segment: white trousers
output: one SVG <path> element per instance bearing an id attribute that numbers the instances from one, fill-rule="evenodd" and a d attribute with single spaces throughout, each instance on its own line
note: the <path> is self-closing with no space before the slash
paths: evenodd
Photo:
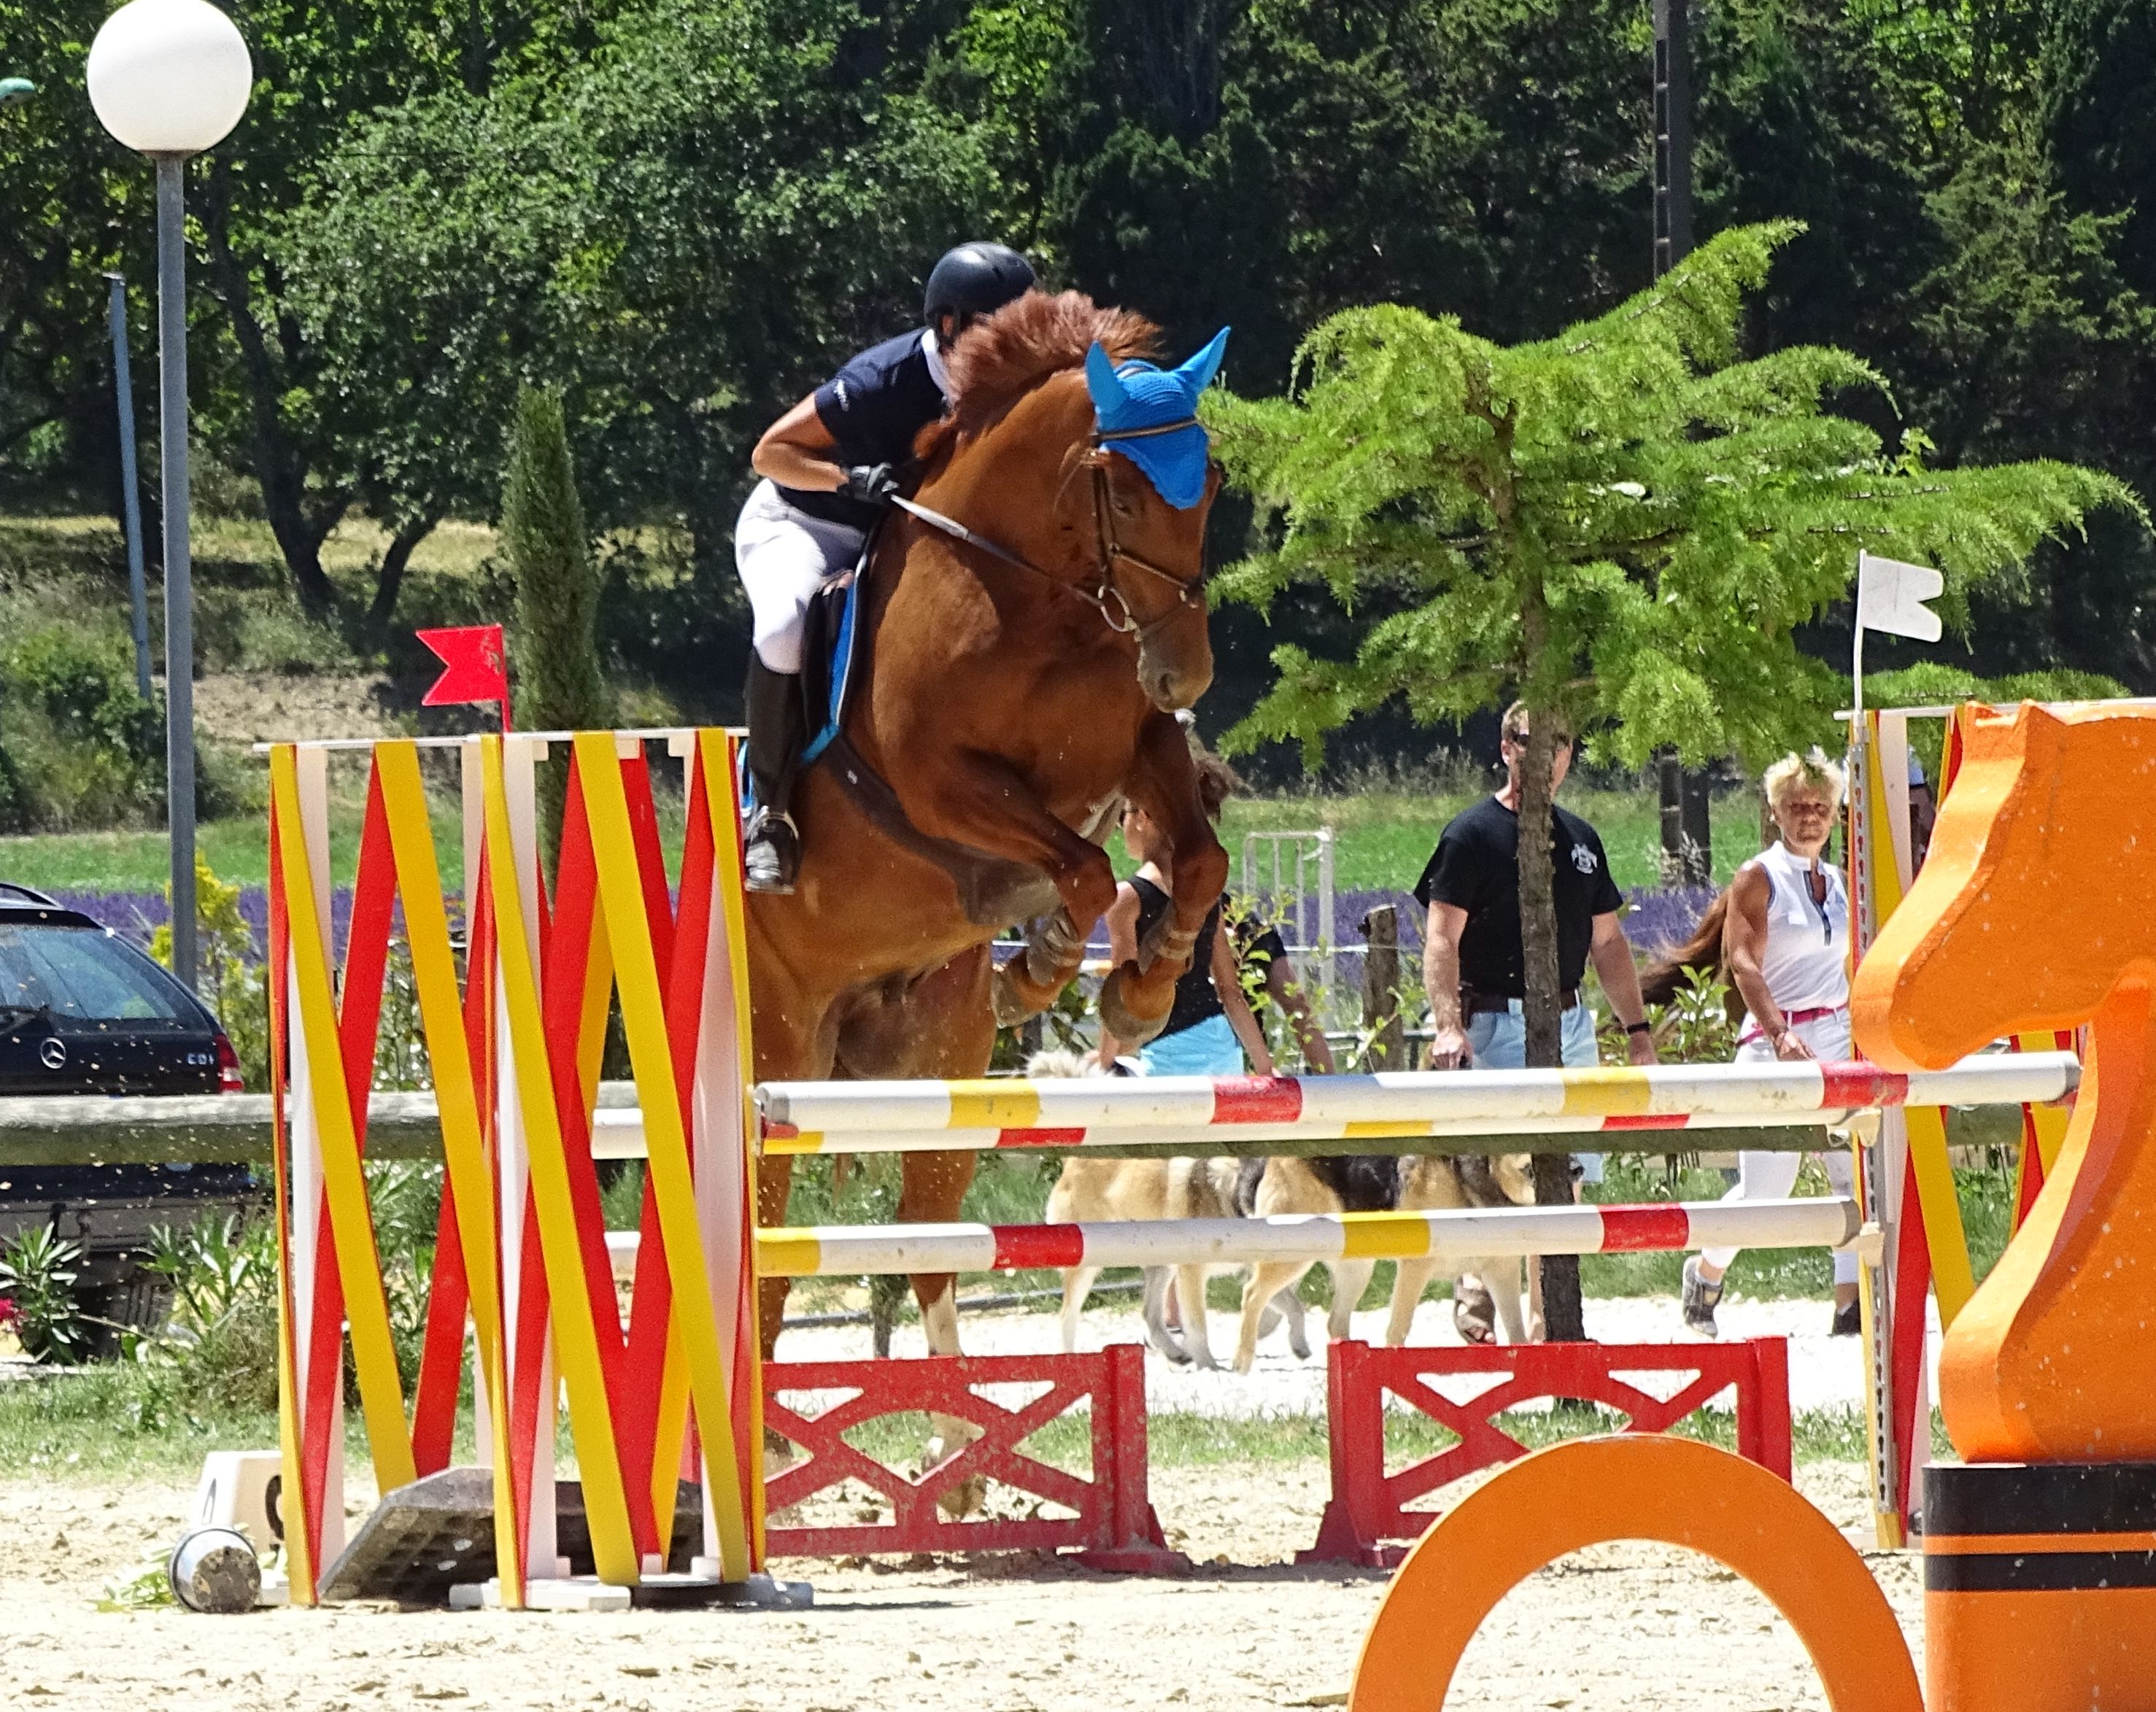
<path id="1" fill-rule="evenodd" d="M 827 581 L 854 568 L 866 537 L 864 532 L 851 526 L 810 516 L 790 505 L 771 481 L 761 480 L 746 501 L 737 520 L 735 541 L 737 572 L 752 608 L 754 648 L 765 665 L 775 673 L 793 674 L 803 669 L 802 622 L 810 600 Z"/>
<path id="2" fill-rule="evenodd" d="M 1794 1188 L 1804 1155 L 1789 1151 L 1743 1151 L 1739 1155 L 1739 1182 L 1723 1197 L 1727 1202 L 1786 1198 Z M 1793 1030 L 1822 1062 L 1844 1061 L 1852 1055 L 1848 1013 L 1845 1010 L 1793 1026 Z M 1824 1152 L 1822 1161 L 1831 1187 L 1840 1197 L 1853 1197 L 1854 1181 L 1851 1154 L 1844 1148 Z M 1775 1063 L 1774 1048 L 1763 1035 L 1755 1035 L 1741 1044 L 1733 1060 L 1738 1063 Z M 1858 1278 L 1857 1258 L 1852 1249 L 1842 1248 L 1833 1253 L 1833 1278 L 1837 1285 L 1855 1284 Z M 1719 1270 L 1726 1270 L 1740 1250 L 1729 1248 L 1706 1249 L 1701 1258 Z"/>

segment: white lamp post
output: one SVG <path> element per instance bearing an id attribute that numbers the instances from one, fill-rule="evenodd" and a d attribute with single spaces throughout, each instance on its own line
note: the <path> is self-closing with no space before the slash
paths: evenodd
<path id="1" fill-rule="evenodd" d="M 100 120 L 121 144 L 151 156 L 156 167 L 159 264 L 160 421 L 164 531 L 168 790 L 174 975 L 192 990 L 196 978 L 194 771 L 192 709 L 192 621 L 182 167 L 188 158 L 214 146 L 231 131 L 244 112 L 254 78 L 249 51 L 234 23 L 206 0 L 132 0 L 106 20 L 94 40 L 87 60 L 87 89 Z"/>

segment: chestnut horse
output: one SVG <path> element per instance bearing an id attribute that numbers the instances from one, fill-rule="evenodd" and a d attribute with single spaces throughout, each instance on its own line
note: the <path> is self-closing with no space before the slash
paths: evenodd
<path id="1" fill-rule="evenodd" d="M 1096 838 L 1122 798 L 1142 805 L 1173 842 L 1173 910 L 1144 966 L 1128 962 L 1111 976 L 1102 1010 L 1124 1038 L 1157 1033 L 1201 924 L 1224 883 L 1228 860 L 1199 806 L 1188 750 L 1173 712 L 1196 701 L 1213 675 L 1200 556 L 1217 470 L 1194 506 L 1171 507 L 1137 465 L 1100 437 L 1083 365 L 1096 341 L 1117 361 L 1148 353 L 1158 330 L 1137 315 L 1098 308 L 1081 295 L 1029 293 L 968 330 L 950 354 L 953 410 L 921 439 L 925 472 L 912 511 L 894 515 L 875 546 L 865 594 L 870 664 L 850 701 L 839 742 L 803 781 L 795 801 L 805 852 L 795 893 L 750 895 L 747 911 L 756 1074 L 759 1080 L 979 1076 L 988 1066 L 997 1023 L 1044 1008 L 1076 972 L 1086 932 L 1112 901 L 1116 882 Z M 900 1220 L 955 1219 L 975 1165 L 971 1153 L 906 1154 Z M 958 1351 L 952 1279 L 947 1274 L 912 1279 L 932 1351 Z M 998 930 L 1053 912 L 1050 929 L 998 976 L 989 945 Z M 792 1161 L 762 1162 L 759 1222 L 784 1224 Z M 772 1278 L 760 1286 L 762 1346 L 771 1355 L 789 1284 Z M 862 771 L 886 781 L 908 828 L 864 806 Z M 976 870 L 964 884 L 923 840 L 970 853 Z"/>

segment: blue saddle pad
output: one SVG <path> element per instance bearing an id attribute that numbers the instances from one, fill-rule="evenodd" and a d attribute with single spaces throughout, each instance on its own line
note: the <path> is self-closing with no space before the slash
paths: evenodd
<path id="1" fill-rule="evenodd" d="M 863 629 L 860 615 L 867 567 L 866 557 L 850 576 L 819 593 L 817 602 L 825 606 L 826 623 L 822 628 L 829 635 L 828 651 L 819 649 L 819 659 L 827 662 L 823 705 L 824 722 L 803 750 L 803 765 L 813 765 L 838 734 L 855 679 L 859 643 Z"/>

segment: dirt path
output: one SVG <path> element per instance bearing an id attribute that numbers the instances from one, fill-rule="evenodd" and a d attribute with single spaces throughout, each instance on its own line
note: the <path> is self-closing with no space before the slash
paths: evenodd
<path id="1" fill-rule="evenodd" d="M 717 1709 L 717 1712 L 1000 1712 L 1172 1705 L 1191 1712 L 1337 1704 L 1384 1581 L 1375 1574 L 1294 1569 L 1291 1555 L 1312 1538 L 1324 1494 L 1322 1469 L 1268 1463 L 1157 1470 L 1155 1499 L 1170 1535 L 1204 1566 L 1183 1581 L 1123 1581 L 1027 1562 L 960 1569 L 781 1564 L 781 1572 L 814 1581 L 818 1606 L 807 1613 L 582 1616 L 413 1613 L 360 1607 L 215 1619 L 168 1611 L 100 1613 L 93 1605 L 106 1581 L 133 1574 L 148 1547 L 171 1542 L 188 1494 L 177 1486 L 0 1484 L 0 1581 L 8 1617 L 0 1660 L 0 1705 L 121 1712 L 178 1703 L 229 1712 L 326 1712 L 436 1701 L 475 1709 Z M 1797 1640 L 1762 1598 L 1711 1564 L 1658 1548 L 1620 1545 L 1581 1554 L 1532 1578 L 1502 1605 L 1475 1642 L 1447 1706 L 1640 1712 L 1797 1712 L 1825 1704 Z M 1800 1470 L 1799 1485 L 1840 1524 L 1854 1524 L 1863 1507 L 1859 1469 L 1817 1463 Z M 1876 1558 L 1873 1566 L 1913 1638 L 1920 1586 L 1910 1559 Z"/>

